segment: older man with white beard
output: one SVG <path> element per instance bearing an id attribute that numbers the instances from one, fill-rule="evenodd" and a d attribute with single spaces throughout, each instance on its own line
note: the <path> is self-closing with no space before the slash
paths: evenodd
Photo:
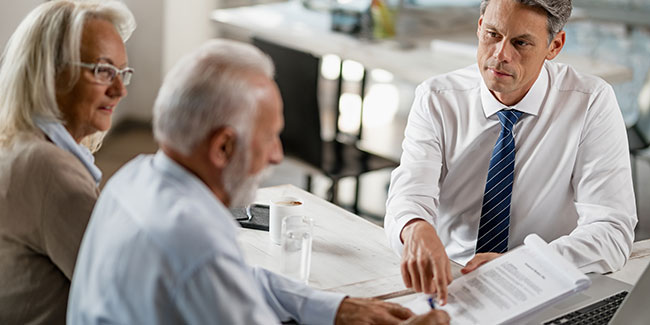
<path id="1" fill-rule="evenodd" d="M 108 182 L 97 203 L 82 243 L 71 287 L 67 321 L 71 324 L 117 323 L 124 324 L 274 324 L 292 319 L 300 323 L 319 324 L 373 323 L 392 324 L 400 322 L 436 324 L 449 322 L 447 315 L 440 310 L 415 318 L 409 310 L 397 305 L 369 299 L 350 298 L 338 293 L 318 291 L 265 270 L 246 266 L 236 240 L 237 226 L 226 207 L 250 203 L 266 165 L 279 163 L 283 157 L 279 135 L 283 127 L 282 104 L 278 89 L 272 79 L 273 66 L 268 58 L 252 46 L 225 40 L 214 40 L 181 60 L 167 75 L 154 106 L 154 135 L 161 149 L 155 156 L 139 156 L 125 166 Z"/>

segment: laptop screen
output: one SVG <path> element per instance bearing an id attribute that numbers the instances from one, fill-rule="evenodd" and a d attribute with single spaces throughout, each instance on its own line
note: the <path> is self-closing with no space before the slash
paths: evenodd
<path id="1" fill-rule="evenodd" d="M 647 324 L 650 320 L 650 308 L 648 308 L 648 300 L 650 297 L 650 264 L 649 264 L 635 285 L 611 320 L 610 324 L 625 324 L 629 325 L 638 324 Z"/>

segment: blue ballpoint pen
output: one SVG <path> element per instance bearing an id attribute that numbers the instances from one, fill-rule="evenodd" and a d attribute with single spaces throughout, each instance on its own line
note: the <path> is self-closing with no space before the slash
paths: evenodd
<path id="1" fill-rule="evenodd" d="M 436 309 L 435 305 L 435 301 L 434 301 L 433 297 L 430 296 L 428 299 L 429 304 L 431 308 L 432 309 Z"/>

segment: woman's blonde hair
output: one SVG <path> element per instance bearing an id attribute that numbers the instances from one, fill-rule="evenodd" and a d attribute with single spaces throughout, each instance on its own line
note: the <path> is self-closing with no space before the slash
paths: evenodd
<path id="1" fill-rule="evenodd" d="M 20 132 L 35 132 L 36 128 L 33 118 L 38 117 L 51 120 L 61 121 L 62 116 L 56 101 L 57 77 L 69 66 L 71 77 L 68 85 L 58 85 L 59 89 L 67 87 L 71 88 L 78 80 L 80 73 L 80 67 L 68 63 L 80 61 L 80 50 L 83 27 L 86 21 L 94 18 L 107 20 L 113 24 L 124 42 L 129 38 L 136 25 L 133 15 L 123 2 L 116 1 L 85 1 L 59 0 L 44 3 L 32 10 L 19 25 L 8 42 L 0 60 L 0 144 L 7 144 Z M 82 143 L 92 151 L 98 150 L 105 132 L 98 132 L 83 139 Z"/>

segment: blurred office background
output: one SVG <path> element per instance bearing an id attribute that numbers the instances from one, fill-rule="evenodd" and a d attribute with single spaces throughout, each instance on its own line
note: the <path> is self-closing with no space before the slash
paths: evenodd
<path id="1" fill-rule="evenodd" d="M 139 153 L 156 151 L 150 129 L 152 104 L 165 74 L 181 56 L 210 38 L 223 37 L 245 40 L 251 35 L 226 28 L 211 19 L 214 10 L 270 3 L 274 0 L 124 0 L 136 17 L 138 27 L 127 44 L 130 65 L 136 70 L 128 95 L 115 112 L 113 127 L 97 155 L 97 163 L 104 172 L 104 181 L 125 162 Z M 574 19 L 566 26 L 567 44 L 562 52 L 624 66 L 630 70 L 630 77 L 613 84 L 632 141 L 638 214 L 637 240 L 650 237 L 650 155 L 644 150 L 650 142 L 650 100 L 639 103 L 639 95 L 649 83 L 650 53 L 650 0 L 574 0 Z M 346 60 L 334 55 L 324 55 L 321 59 L 319 83 L 319 97 L 323 138 L 332 138 L 337 128 L 344 134 L 359 136 L 359 125 L 363 120 L 363 130 L 357 142 L 369 151 L 397 161 L 400 154 L 400 145 L 416 82 L 397 76 L 390 71 L 379 69 L 367 69 L 365 80 L 363 63 Z M 403 0 L 403 12 L 396 14 L 397 38 L 385 40 L 407 48 L 409 42 L 399 42 L 415 37 L 426 38 L 432 28 L 450 28 L 449 12 L 465 15 L 460 23 L 472 29 L 478 16 L 478 0 L 449 1 L 443 0 Z M 390 169 L 362 174 L 359 196 L 359 214 L 378 224 L 382 223 Z M 289 158 L 274 169 L 273 175 L 264 185 L 291 183 L 304 188 L 308 186 L 305 174 L 313 175 L 309 186 L 315 194 L 328 198 L 331 180 L 294 158 Z M 4 45 L 22 18 L 42 0 L 0 0 L 0 49 Z M 336 202 L 349 209 L 355 199 L 355 178 L 345 178 L 340 181 Z M 334 2 L 312 0 L 307 5 L 327 15 L 330 8 L 358 0 Z M 467 45 L 476 41 L 468 37 L 457 42 Z M 337 92 L 339 78 L 343 78 L 341 96 Z M 364 94 L 360 96 L 361 80 L 365 82 Z"/>

